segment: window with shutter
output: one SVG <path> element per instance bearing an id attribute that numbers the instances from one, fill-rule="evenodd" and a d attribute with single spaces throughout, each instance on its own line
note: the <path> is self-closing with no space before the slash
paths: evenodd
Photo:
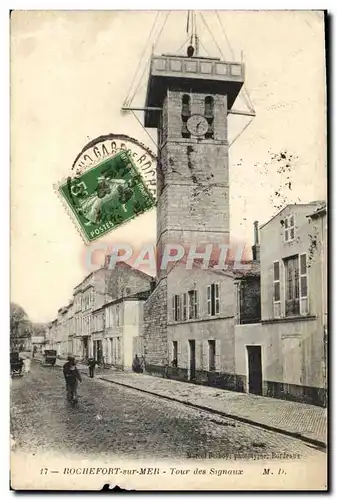
<path id="1" fill-rule="evenodd" d="M 215 314 L 219 314 L 220 310 L 220 303 L 219 288 L 219 284 L 214 284 L 215 303 Z"/>
<path id="2" fill-rule="evenodd" d="M 177 342 L 177 366 L 181 366 L 182 362 L 182 357 L 181 348 L 182 342 Z"/>
<path id="3" fill-rule="evenodd" d="M 187 295 L 185 292 L 183 295 L 183 320 L 187 320 Z"/>
<path id="4" fill-rule="evenodd" d="M 199 291 L 195 290 L 195 294 L 194 311 L 194 317 L 197 318 L 198 318 L 199 305 L 198 292 Z"/>
<path id="5" fill-rule="evenodd" d="M 180 303 L 181 299 L 180 295 L 174 295 L 173 298 L 173 321 L 180 321 L 181 317 L 181 305 Z"/>
<path id="6" fill-rule="evenodd" d="M 208 341 L 206 340 L 207 341 L 203 341 L 202 345 L 203 365 L 203 369 L 204 371 L 208 371 L 209 369 L 209 365 L 208 346 Z"/>
<path id="7" fill-rule="evenodd" d="M 274 317 L 276 318 L 280 317 L 281 313 L 281 305 L 280 284 L 280 263 L 279 261 L 275 261 L 273 265 L 273 303 Z"/>
<path id="8" fill-rule="evenodd" d="M 171 363 L 172 361 L 172 366 L 177 366 L 178 356 L 178 343 L 177 341 L 173 341 L 172 344 L 172 356 Z"/>
<path id="9" fill-rule="evenodd" d="M 112 351 L 112 363 L 114 364 L 116 363 L 115 344 L 115 338 L 113 337 L 111 341 L 112 343 L 112 347 L 111 345 Z"/>
<path id="10" fill-rule="evenodd" d="M 180 319 L 180 296 L 178 295 L 176 295 L 176 321 L 179 321 Z"/>
<path id="11" fill-rule="evenodd" d="M 213 316 L 220 313 L 220 290 L 218 282 L 208 286 L 207 289 L 207 298 L 208 314 Z"/>
<path id="12" fill-rule="evenodd" d="M 285 284 L 286 290 L 285 315 L 290 316 L 299 315 L 300 311 L 300 303 L 299 276 L 299 262 L 298 255 L 295 255 L 284 260 L 285 270 Z"/>
<path id="13" fill-rule="evenodd" d="M 300 315 L 304 315 L 308 314 L 308 289 L 307 266 L 307 258 L 306 253 L 300 255 Z"/>
<path id="14" fill-rule="evenodd" d="M 188 315 L 189 319 L 196 319 L 198 315 L 198 307 L 197 292 L 196 290 L 192 290 L 188 292 L 188 308 L 189 312 Z"/>
<path id="15" fill-rule="evenodd" d="M 198 370 L 202 369 L 203 360 L 202 345 L 202 341 L 196 340 L 195 343 L 195 359 L 196 369 Z"/>
<path id="16" fill-rule="evenodd" d="M 216 351 L 215 340 L 209 340 L 208 343 L 208 349 L 209 365 L 208 370 L 211 371 L 215 371 L 215 357 Z"/>
<path id="17" fill-rule="evenodd" d="M 290 216 L 285 217 L 284 222 L 284 238 L 286 242 L 289 242 L 295 239 L 295 220 L 294 215 L 292 215 Z"/>
<path id="18" fill-rule="evenodd" d="M 215 370 L 218 372 L 222 371 L 221 370 L 221 360 L 220 356 L 221 352 L 220 350 L 221 346 L 221 341 L 219 340 L 215 340 Z"/>
<path id="19" fill-rule="evenodd" d="M 212 314 L 211 303 L 211 285 L 207 286 L 207 307 L 208 315 L 210 315 Z"/>

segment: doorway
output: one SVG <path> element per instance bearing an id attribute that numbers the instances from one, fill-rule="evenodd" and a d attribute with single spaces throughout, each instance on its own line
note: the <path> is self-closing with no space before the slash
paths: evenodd
<path id="1" fill-rule="evenodd" d="M 97 342 L 97 360 L 98 364 L 102 364 L 103 362 L 103 355 L 102 342 L 103 341 L 99 340 Z"/>
<path id="2" fill-rule="evenodd" d="M 190 360 L 189 367 L 189 379 L 191 380 L 195 380 L 196 373 L 196 359 L 195 344 L 195 340 L 189 340 L 189 362 Z"/>
<path id="3" fill-rule="evenodd" d="M 84 359 L 88 359 L 88 337 L 83 337 L 83 357 Z"/>
<path id="4" fill-rule="evenodd" d="M 249 389 L 249 393 L 258 395 L 262 395 L 262 373 L 261 350 L 261 346 L 247 346 L 248 364 L 248 373 Z"/>

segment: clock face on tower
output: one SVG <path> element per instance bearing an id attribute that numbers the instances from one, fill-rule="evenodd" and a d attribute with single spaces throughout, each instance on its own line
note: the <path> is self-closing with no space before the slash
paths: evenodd
<path id="1" fill-rule="evenodd" d="M 201 115 L 196 114 L 191 116 L 190 117 L 187 122 L 187 128 L 188 130 L 192 135 L 199 136 L 205 135 L 208 130 L 208 123 L 206 119 Z"/>

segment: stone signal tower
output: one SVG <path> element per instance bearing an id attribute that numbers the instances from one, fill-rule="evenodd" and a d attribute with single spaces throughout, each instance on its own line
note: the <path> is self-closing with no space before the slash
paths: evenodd
<path id="1" fill-rule="evenodd" d="M 164 55 L 152 57 L 150 73 L 147 90 L 145 118 L 145 127 L 158 129 L 158 142 L 157 193 L 158 198 L 157 215 L 157 248 L 160 256 L 165 245 L 169 243 L 181 244 L 187 247 L 194 243 L 201 247 L 205 244 L 226 244 L 229 240 L 229 200 L 227 116 L 244 82 L 244 64 L 223 61 L 214 58 L 190 57 Z M 165 358 L 167 349 L 166 326 L 169 280 L 173 278 L 168 271 L 157 269 L 157 288 L 147 302 L 145 309 L 145 327 L 144 338 L 150 364 L 157 365 Z"/>

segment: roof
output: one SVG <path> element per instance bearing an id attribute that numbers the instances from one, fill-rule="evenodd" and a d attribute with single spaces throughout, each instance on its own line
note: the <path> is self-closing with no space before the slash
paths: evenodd
<path id="1" fill-rule="evenodd" d="M 308 218 L 312 218 L 314 219 L 320 217 L 322 217 L 327 214 L 327 204 L 325 203 L 323 203 L 323 205 L 319 207 L 313 212 L 311 214 L 307 215 Z"/>
<path id="2" fill-rule="evenodd" d="M 117 262 L 116 265 L 116 267 L 126 268 L 126 269 L 139 275 L 150 281 L 156 280 L 155 279 L 155 278 L 147 273 L 144 272 L 131 266 L 131 265 L 126 262 Z"/>
<path id="3" fill-rule="evenodd" d="M 110 305 L 130 300 L 134 301 L 137 300 L 141 301 L 143 300 L 145 301 L 150 296 L 151 292 L 151 290 L 145 290 L 136 293 L 114 299 L 110 301 L 105 303 L 101 308 L 104 308 Z M 95 310 L 96 311 L 99 309 Z"/>
<path id="4" fill-rule="evenodd" d="M 238 279 L 253 278 L 260 276 L 260 262 L 251 260 L 252 261 L 243 261 L 238 263 L 233 261 L 227 262 L 227 269 L 214 269 L 210 268 L 210 271 L 238 280 Z"/>
<path id="5" fill-rule="evenodd" d="M 150 280 L 150 281 L 155 279 L 154 277 L 140 270 L 133 267 L 129 264 L 127 262 L 121 261 L 123 262 L 117 262 L 115 267 L 123 267 L 145 278 Z M 92 272 L 83 278 L 83 279 L 79 284 L 74 287 L 74 295 L 78 293 L 78 288 L 89 278 L 96 273 L 103 270 L 104 269 L 109 271 L 113 271 L 114 269 L 115 268 L 110 269 L 109 267 L 103 266 L 102 267 Z M 93 285 L 87 285 L 89 286 L 87 287 L 91 286 Z M 106 257 L 110 257 L 110 254 L 109 256 Z"/>
<path id="6" fill-rule="evenodd" d="M 234 279 L 239 279 L 253 277 L 260 277 L 260 262 L 252 260 L 242 261 L 238 262 L 233 260 L 227 260 L 225 264 L 228 267 L 221 269 L 218 268 L 218 262 L 216 261 L 212 262 L 211 260 L 207 269 L 203 269 L 202 264 L 196 261 L 194 261 L 193 267 L 201 269 L 206 272 L 210 272 L 214 273 Z"/>
<path id="7" fill-rule="evenodd" d="M 318 201 L 314 201 L 307 203 L 297 203 L 289 204 L 284 207 L 279 211 L 265 223 L 261 225 L 259 229 L 261 229 L 271 222 L 274 219 L 278 216 L 284 211 L 290 207 L 297 206 L 308 206 L 308 207 L 322 204 L 323 202 L 320 200 L 316 200 Z"/>

